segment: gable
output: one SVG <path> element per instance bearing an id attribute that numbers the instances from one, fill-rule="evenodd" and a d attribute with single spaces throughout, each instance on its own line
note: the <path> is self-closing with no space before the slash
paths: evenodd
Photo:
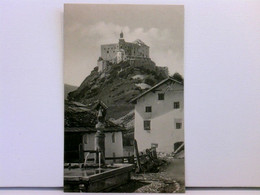
<path id="1" fill-rule="evenodd" d="M 183 90 L 183 83 L 174 79 L 169 77 L 169 78 L 166 79 L 160 82 L 148 90 L 134 98 L 129 102 L 136 104 L 138 100 L 139 99 L 143 97 L 152 93 L 155 93 L 157 91 L 169 90 L 171 85 L 177 85 L 175 86 L 181 89 L 179 90 Z"/>

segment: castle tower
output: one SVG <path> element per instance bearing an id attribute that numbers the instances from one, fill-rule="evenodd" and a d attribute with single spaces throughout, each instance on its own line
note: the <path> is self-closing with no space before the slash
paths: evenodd
<path id="1" fill-rule="evenodd" d="M 119 40 L 119 44 L 118 45 L 119 49 L 123 49 L 125 44 L 124 36 L 122 31 L 121 31 Z"/>
<path id="2" fill-rule="evenodd" d="M 121 31 L 120 35 L 120 39 L 124 39 L 123 36 L 123 32 Z"/>

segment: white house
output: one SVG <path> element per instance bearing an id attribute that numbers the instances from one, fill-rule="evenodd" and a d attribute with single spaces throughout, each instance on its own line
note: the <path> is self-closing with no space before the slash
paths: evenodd
<path id="1" fill-rule="evenodd" d="M 105 157 L 123 157 L 123 147 L 122 130 L 117 130 L 113 129 L 109 130 L 109 129 L 104 131 L 105 135 Z M 85 133 L 82 138 L 83 148 L 85 150 L 95 150 L 95 133 Z M 89 158 L 93 158 L 94 156 L 95 155 L 91 154 L 90 153 Z"/>
<path id="2" fill-rule="evenodd" d="M 135 139 L 137 140 L 139 151 L 142 151 L 148 148 L 157 147 L 157 152 L 163 152 L 170 153 L 175 151 L 180 146 L 184 143 L 184 87 L 183 82 L 177 80 L 173 78 L 169 77 L 138 96 L 131 101 L 131 102 L 135 104 Z"/>
<path id="3" fill-rule="evenodd" d="M 95 136 L 96 132 L 95 125 L 97 121 L 95 113 L 84 105 L 80 103 L 76 102 L 65 102 L 65 162 L 74 162 L 83 161 L 85 156 L 86 156 L 87 152 L 84 153 L 83 151 L 91 151 L 95 150 Z M 106 119 L 105 124 L 104 132 L 105 136 L 105 158 L 114 157 L 123 157 L 123 137 L 122 133 L 125 129 Z M 94 153 L 91 153 L 88 155 L 88 159 L 94 159 Z"/>

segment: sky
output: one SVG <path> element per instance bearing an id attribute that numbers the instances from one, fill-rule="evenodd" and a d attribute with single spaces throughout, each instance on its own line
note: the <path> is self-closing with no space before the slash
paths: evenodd
<path id="1" fill-rule="evenodd" d="M 150 47 L 150 58 L 155 62 L 157 66 L 167 66 L 171 75 L 177 72 L 183 75 L 184 55 L 184 7 L 181 5 L 117 5 L 73 4 L 65 4 L 64 9 L 64 83 L 72 85 L 79 86 L 82 82 L 90 73 L 97 64 L 97 59 L 101 54 L 100 45 L 103 44 L 117 43 L 121 30 L 124 34 L 124 38 L 126 42 L 131 42 L 137 39 L 141 39 L 144 43 Z"/>

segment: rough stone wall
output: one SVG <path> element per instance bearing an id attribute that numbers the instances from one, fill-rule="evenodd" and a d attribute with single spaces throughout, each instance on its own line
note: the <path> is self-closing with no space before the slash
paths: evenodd
<path id="1" fill-rule="evenodd" d="M 149 58 L 149 47 L 142 45 L 141 46 L 137 44 L 133 43 L 123 42 L 125 43 L 121 43 L 123 44 L 119 46 L 121 47 L 125 50 L 126 56 L 130 58 L 137 57 Z"/>
<path id="2" fill-rule="evenodd" d="M 108 61 L 112 61 L 111 62 L 115 60 L 117 53 L 117 52 L 119 49 L 119 45 L 117 44 L 108 44 L 106 45 L 101 45 L 101 56 L 104 60 Z"/>
<path id="3" fill-rule="evenodd" d="M 107 68 L 107 61 L 101 60 L 97 62 L 98 68 L 98 72 L 101 72 Z"/>
<path id="4" fill-rule="evenodd" d="M 113 61 L 116 57 L 117 53 L 120 49 L 123 49 L 127 58 L 132 58 L 136 57 L 149 58 L 149 47 L 144 45 L 140 45 L 133 43 L 125 42 L 124 40 L 120 39 L 118 44 L 111 44 L 101 45 L 101 57 L 105 60 L 109 61 Z"/>
<path id="5" fill-rule="evenodd" d="M 103 60 L 102 62 L 98 61 L 98 70 L 99 72 L 103 71 L 106 68 L 107 64 L 105 63 L 109 62 L 114 63 L 118 63 L 122 61 L 129 60 L 131 64 L 139 66 L 141 63 L 142 65 L 146 64 L 150 65 L 151 59 L 150 61 L 149 54 L 149 47 L 145 45 L 142 45 L 134 43 L 125 42 L 124 39 L 119 39 L 119 42 L 115 44 L 111 44 L 101 45 L 101 57 Z M 151 69 L 155 69 L 152 66 Z"/>

